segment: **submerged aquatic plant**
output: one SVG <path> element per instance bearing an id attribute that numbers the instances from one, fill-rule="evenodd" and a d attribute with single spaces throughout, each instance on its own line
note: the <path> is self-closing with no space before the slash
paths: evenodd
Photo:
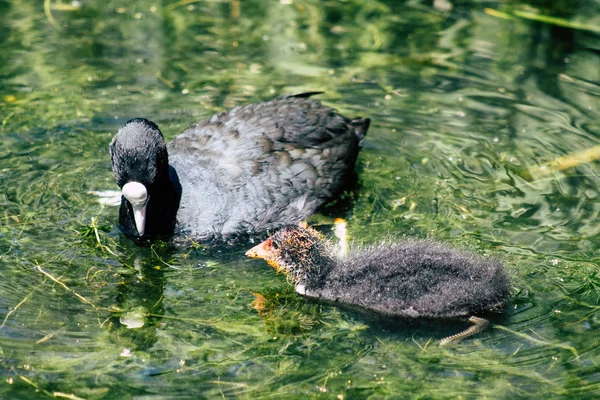
<path id="1" fill-rule="evenodd" d="M 273 290 L 257 293 L 252 293 L 255 298 L 251 305 L 264 320 L 267 332 L 274 334 L 296 335 L 304 333 L 311 330 L 320 324 L 321 312 L 321 307 L 317 305 L 306 302 L 299 298 L 293 289 L 286 285 Z"/>

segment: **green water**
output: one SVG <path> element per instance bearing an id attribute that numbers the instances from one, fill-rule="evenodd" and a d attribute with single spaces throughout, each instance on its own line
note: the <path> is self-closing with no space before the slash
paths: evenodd
<path id="1" fill-rule="evenodd" d="M 135 1 L 75 2 L 0 0 L 0 399 L 77 398 L 89 399 L 278 398 L 422 398 L 559 398 L 600 398 L 600 223 L 600 173 L 598 149 L 587 160 L 578 153 L 600 145 L 600 3 L 596 0 L 544 1 L 452 1 L 451 11 L 425 0 L 351 0 Z M 514 301 L 493 328 L 456 346 L 438 347 L 445 328 L 381 326 L 338 308 L 311 303 L 295 296 L 284 279 L 263 263 L 243 257 L 246 247 L 172 249 L 164 245 L 140 249 L 123 238 L 115 227 L 117 208 L 101 205 L 93 191 L 116 190 L 107 145 L 122 122 L 134 116 L 154 119 L 169 139 L 195 121 L 238 104 L 269 99 L 280 94 L 316 90 L 327 92 L 319 98 L 347 115 L 371 117 L 372 125 L 358 161 L 359 186 L 311 220 L 328 234 L 334 217 L 346 217 L 352 243 L 376 243 L 391 236 L 430 237 L 505 260 L 514 278 Z M 261 293 L 270 305 L 262 316 L 250 306 L 255 293 Z M 562 169 L 551 162 L 563 156 Z"/>

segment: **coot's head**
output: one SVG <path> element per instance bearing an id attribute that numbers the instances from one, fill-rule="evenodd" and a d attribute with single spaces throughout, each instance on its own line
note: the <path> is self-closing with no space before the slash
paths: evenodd
<path id="1" fill-rule="evenodd" d="M 129 225 L 134 225 L 139 237 L 144 236 L 146 228 L 146 215 L 148 203 L 153 195 L 159 193 L 160 187 L 169 176 L 168 155 L 165 141 L 157 125 L 150 121 L 142 118 L 138 118 L 127 121 L 118 131 L 110 145 L 110 151 L 113 169 L 117 183 L 122 191 L 122 196 L 127 202 L 126 216 L 133 215 L 133 222 Z"/>
<path id="2" fill-rule="evenodd" d="M 266 240 L 246 252 L 246 256 L 253 258 L 259 258 L 263 259 L 271 266 L 279 272 L 284 272 L 289 279 L 295 283 L 305 279 L 306 274 L 313 270 L 318 271 L 321 262 L 325 262 L 327 258 L 324 239 L 320 233 L 305 224 L 301 224 L 297 226 L 290 226 L 282 228 Z"/>

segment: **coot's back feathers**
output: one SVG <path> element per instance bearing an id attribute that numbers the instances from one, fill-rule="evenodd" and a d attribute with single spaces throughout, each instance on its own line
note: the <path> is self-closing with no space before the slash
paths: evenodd
<path id="1" fill-rule="evenodd" d="M 298 97 L 283 97 L 267 102 L 236 107 L 226 113 L 221 113 L 190 127 L 168 144 L 171 164 L 177 169 L 183 189 L 182 204 L 178 216 L 178 231 L 194 236 L 205 236 L 208 226 L 218 235 L 227 236 L 242 232 L 259 232 L 297 222 L 310 216 L 324 203 L 339 193 L 352 173 L 359 149 L 359 143 L 367 130 L 370 120 L 349 120 L 317 101 Z M 202 187 L 198 189 L 198 182 L 202 182 Z"/>

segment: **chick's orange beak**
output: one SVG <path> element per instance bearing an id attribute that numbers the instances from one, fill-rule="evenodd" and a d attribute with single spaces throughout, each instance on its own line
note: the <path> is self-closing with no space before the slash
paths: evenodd
<path id="1" fill-rule="evenodd" d="M 252 248 L 245 253 L 246 256 L 252 258 L 260 258 L 265 260 L 269 259 L 271 255 L 272 247 L 271 239 L 268 239 L 263 242 Z"/>

